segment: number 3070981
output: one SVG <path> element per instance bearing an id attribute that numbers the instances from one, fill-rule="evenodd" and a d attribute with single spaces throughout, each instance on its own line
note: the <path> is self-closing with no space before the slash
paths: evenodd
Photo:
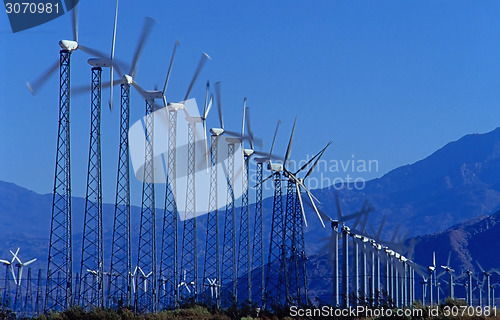
<path id="1" fill-rule="evenodd" d="M 24 3 L 5 3 L 6 9 L 6 13 L 9 14 L 13 13 L 16 14 L 36 14 L 34 13 L 42 14 L 47 13 L 45 14 L 59 13 L 59 4 L 57 3 L 53 4 L 49 2 L 45 3 L 31 3 L 28 2 Z"/>

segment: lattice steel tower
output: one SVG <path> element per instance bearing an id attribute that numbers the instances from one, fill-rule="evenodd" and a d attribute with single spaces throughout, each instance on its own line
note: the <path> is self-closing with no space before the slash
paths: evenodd
<path id="1" fill-rule="evenodd" d="M 131 270 L 131 242 L 130 209 L 130 182 L 129 159 L 129 148 L 128 131 L 130 119 L 130 85 L 124 82 L 121 86 L 120 130 L 119 141 L 118 168 L 116 190 L 113 233 L 113 237 L 110 270 L 109 293 L 109 306 L 113 307 L 120 306 L 132 306 Z"/>
<path id="2" fill-rule="evenodd" d="M 197 247 L 196 198 L 195 188 L 196 184 L 195 175 L 195 155 L 196 145 L 195 136 L 196 124 L 199 120 L 192 118 L 188 118 L 188 146 L 187 169 L 187 184 L 185 210 L 185 215 L 183 223 L 182 251 L 181 264 L 181 274 L 185 277 L 185 281 L 193 286 L 193 290 L 182 297 L 185 300 L 197 300 L 198 272 Z"/>
<path id="3" fill-rule="evenodd" d="M 225 210 L 224 233 L 223 241 L 222 270 L 222 285 L 226 288 L 223 291 L 222 303 L 226 305 L 230 305 L 236 302 L 237 292 L 237 275 L 236 252 L 235 216 L 234 203 L 235 202 L 233 185 L 234 179 L 234 170 L 235 144 L 240 140 L 233 138 L 226 138 L 228 145 L 228 163 L 227 167 L 228 173 L 227 178 L 227 204 Z"/>
<path id="4" fill-rule="evenodd" d="M 157 288 L 156 239 L 156 234 L 154 180 L 154 174 L 155 170 L 154 165 L 154 116 L 152 116 L 154 100 L 163 96 L 161 91 L 147 91 L 145 124 L 146 136 L 144 169 L 140 226 L 139 242 L 137 266 L 141 269 L 142 276 L 138 276 L 137 280 L 135 296 L 135 309 L 139 312 L 157 312 Z M 148 287 L 148 281 L 152 282 Z"/>
<path id="5" fill-rule="evenodd" d="M 162 307 L 178 306 L 179 296 L 177 283 L 179 279 L 178 266 L 178 210 L 176 200 L 176 152 L 177 130 L 177 108 L 169 106 L 168 116 L 169 126 L 167 164 L 167 176 L 165 200 L 165 206 L 163 220 L 163 224 L 160 271 L 160 280 L 162 284 L 159 297 L 160 303 Z"/>
<path id="6" fill-rule="evenodd" d="M 282 205 L 281 171 L 273 171 L 274 189 L 274 195 L 273 208 L 272 225 L 266 276 L 266 288 L 265 301 L 266 305 L 272 307 L 283 302 L 285 290 L 284 285 L 284 262 L 282 259 L 284 256 L 284 227 L 283 225 L 284 217 Z"/>
<path id="7" fill-rule="evenodd" d="M 251 269 L 253 270 L 257 268 L 260 268 L 259 276 L 253 278 L 253 288 L 257 289 L 253 291 L 253 296 L 252 301 L 260 305 L 264 299 L 265 291 L 264 253 L 263 225 L 262 204 L 262 195 L 263 163 L 261 158 L 256 158 L 257 164 L 256 172 L 257 172 L 256 198 L 255 209 L 254 231 L 252 257 L 251 264 L 252 262 Z"/>
<path id="8" fill-rule="evenodd" d="M 101 81 L 102 65 L 97 60 L 89 59 L 89 64 L 93 65 L 92 72 L 91 107 L 90 138 L 86 196 L 84 222 L 82 249 L 82 255 L 80 269 L 80 288 L 86 288 L 79 292 L 80 305 L 85 308 L 102 307 L 104 303 L 103 286 L 103 237 L 102 214 L 102 188 L 100 128 L 101 120 Z"/>
<path id="9" fill-rule="evenodd" d="M 62 49 L 60 53 L 59 117 L 56 162 L 52 208 L 51 225 L 47 273 L 47 280 L 45 306 L 45 310 L 62 310 L 71 306 L 73 302 L 72 263 L 73 259 L 72 255 L 71 204 L 70 148 L 70 64 L 71 50 Z M 64 290 L 64 295 L 58 298 L 57 294 Z"/>
<path id="10" fill-rule="evenodd" d="M 210 150 L 211 160 L 210 175 L 209 198 L 209 203 L 207 219 L 206 248 L 206 252 L 204 264 L 203 281 L 203 288 L 204 300 L 210 305 L 216 304 L 217 308 L 220 306 L 220 300 L 219 287 L 221 283 L 220 280 L 220 259 L 219 236 L 218 211 L 218 191 L 217 178 L 218 171 L 217 167 L 218 161 L 218 143 L 220 136 L 213 132 L 211 136 L 211 145 Z M 208 292 L 210 292 L 210 297 L 208 296 Z"/>

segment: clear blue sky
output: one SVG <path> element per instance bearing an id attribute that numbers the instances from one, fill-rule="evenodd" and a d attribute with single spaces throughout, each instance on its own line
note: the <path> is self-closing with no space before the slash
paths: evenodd
<path id="1" fill-rule="evenodd" d="M 140 1 L 120 0 L 116 57 L 130 62 L 145 15 L 152 16 L 157 22 L 139 65 L 138 81 L 146 90 L 162 84 L 175 40 L 181 41 L 167 94 L 169 101 L 181 100 L 203 50 L 214 58 L 207 63 L 192 96 L 200 100 L 204 97 L 204 81 L 221 81 L 226 127 L 239 130 L 243 96 L 248 97 L 254 132 L 263 138 L 268 149 L 277 118 L 283 120 L 276 152 L 284 152 L 294 116 L 299 115 L 292 157 L 298 160 L 317 151 L 330 139 L 334 143 L 325 155 L 327 160 L 377 159 L 379 171 L 359 175 L 366 179 L 378 177 L 394 168 L 422 159 L 445 144 L 466 134 L 494 130 L 500 123 L 500 1 L 270 1 Z M 41 193 L 51 192 L 53 185 L 58 109 L 58 77 L 54 75 L 37 96 L 31 96 L 24 82 L 34 79 L 58 58 L 58 40 L 72 38 L 69 14 L 43 25 L 17 34 L 11 34 L 6 13 L 0 15 L 1 100 L 0 135 L 0 180 L 10 181 Z M 71 123 L 72 143 L 72 178 L 74 195 L 84 196 L 89 140 L 89 93 L 72 99 Z M 115 0 L 80 0 L 80 43 L 108 52 L 110 47 Z M 118 130 L 118 108 L 111 114 L 104 105 L 102 126 L 105 202 L 112 202 L 115 185 Z M 78 50 L 72 56 L 72 85 L 90 84 L 90 69 L 86 61 L 90 56 Z M 144 101 L 135 91 L 132 96 L 132 123 L 144 114 Z M 134 203 L 139 204 L 140 183 L 133 182 Z M 209 127 L 218 123 L 215 108 L 209 118 Z M 104 90 L 103 101 L 107 103 L 109 92 Z M 115 90 L 115 105 L 119 100 L 119 90 Z M 104 72 L 102 81 L 107 81 L 110 73 Z M 325 173 L 333 179 L 338 173 Z"/>

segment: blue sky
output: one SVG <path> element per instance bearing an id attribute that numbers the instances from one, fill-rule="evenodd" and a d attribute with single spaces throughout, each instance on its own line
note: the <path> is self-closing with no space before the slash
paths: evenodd
<path id="1" fill-rule="evenodd" d="M 378 161 L 378 171 L 357 174 L 364 179 L 379 177 L 394 168 L 422 159 L 448 142 L 467 134 L 489 132 L 498 126 L 500 93 L 500 3 L 492 1 L 256 1 L 249 2 L 219 1 L 140 1 L 120 0 L 116 57 L 130 62 L 145 15 L 154 18 L 157 23 L 139 63 L 138 81 L 146 90 L 163 83 L 175 39 L 181 41 L 167 94 L 170 102 L 182 99 L 202 51 L 209 53 L 213 59 L 206 64 L 191 97 L 203 100 L 205 80 L 221 81 L 226 129 L 239 130 L 243 97 L 248 97 L 254 133 L 265 139 L 265 149 L 269 148 L 276 121 L 282 119 L 276 152 L 284 153 L 293 118 L 299 114 L 292 155 L 297 161 L 317 151 L 330 139 L 334 142 L 325 155 L 326 160 L 373 159 Z M 24 82 L 33 80 L 58 58 L 58 40 L 72 38 L 69 14 L 33 29 L 12 35 L 6 13 L 0 13 L 1 100 L 0 135 L 0 179 L 12 182 L 41 193 L 49 193 L 53 188 L 58 106 L 58 76 L 53 76 L 35 97 L 30 94 Z M 72 141 L 72 178 L 74 195 L 84 196 L 88 153 L 90 106 L 88 93 L 72 99 L 71 123 Z M 108 52 L 110 48 L 115 1 L 82 0 L 79 6 L 79 37 L 82 44 Z M 119 114 L 117 109 L 111 114 L 104 105 L 102 123 L 104 186 L 104 201 L 114 201 Z M 90 83 L 89 55 L 77 50 L 72 56 L 72 82 L 74 86 Z M 137 120 L 145 113 L 142 97 L 133 92 L 131 123 Z M 133 181 L 133 203 L 139 204 L 140 183 Z M 209 128 L 217 123 L 216 108 L 209 116 Z M 344 173 L 322 172 L 332 179 Z M 103 101 L 107 102 L 110 93 L 103 91 Z M 115 105 L 119 100 L 119 90 L 115 90 Z M 103 82 L 108 80 L 109 72 L 103 72 Z"/>

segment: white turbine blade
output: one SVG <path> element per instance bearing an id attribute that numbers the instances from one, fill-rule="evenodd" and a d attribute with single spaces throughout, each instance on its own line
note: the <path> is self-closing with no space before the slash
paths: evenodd
<path id="1" fill-rule="evenodd" d="M 74 0 L 70 2 L 72 2 L 72 22 L 73 40 L 77 42 L 78 42 L 78 19 L 77 2 Z"/>
<path id="2" fill-rule="evenodd" d="M 245 134 L 245 124 L 246 108 L 247 99 L 245 96 L 243 103 L 243 110 L 242 123 L 241 136 L 243 137 Z"/>
<path id="3" fill-rule="evenodd" d="M 259 182 L 254 186 L 257 187 L 257 186 L 262 184 L 266 181 L 273 177 L 273 174 L 271 174 L 271 175 Z"/>
<path id="4" fill-rule="evenodd" d="M 92 87 L 91 85 L 85 85 L 81 86 L 74 88 L 71 89 L 71 94 L 74 95 L 87 94 L 91 91 Z M 113 82 L 113 86 L 116 86 L 121 84 L 124 83 L 125 80 L 123 79 L 119 79 L 121 80 L 114 80 Z M 102 84 L 102 88 L 112 87 L 111 86 L 111 82 L 103 82 Z"/>
<path id="5" fill-rule="evenodd" d="M 336 203 L 338 216 L 339 222 L 343 217 L 343 215 L 340 202 L 338 195 L 338 193 L 336 190 L 335 195 Z"/>
<path id="6" fill-rule="evenodd" d="M 220 128 L 223 129 L 224 129 L 223 121 L 222 104 L 221 97 L 221 93 L 220 82 L 216 82 L 215 84 L 217 103 L 218 109 L 218 113 Z"/>
<path id="7" fill-rule="evenodd" d="M 194 85 L 205 63 L 207 59 L 211 59 L 209 55 L 206 53 L 202 53 L 202 56 L 196 70 L 194 75 L 191 81 L 185 96 L 184 99 L 185 102 L 188 99 Z"/>
<path id="8" fill-rule="evenodd" d="M 315 200 L 316 202 L 321 203 L 307 188 L 303 183 L 302 181 L 296 178 L 295 178 L 298 184 L 305 190 L 309 197 Z"/>
<path id="9" fill-rule="evenodd" d="M 25 263 L 24 262 L 24 266 L 26 266 L 36 261 L 38 259 L 36 258 L 34 259 L 33 259 Z"/>
<path id="10" fill-rule="evenodd" d="M 304 177 L 304 180 L 312 173 L 315 167 L 323 155 L 325 151 L 331 143 L 331 141 L 316 155 L 318 156 L 316 160 L 311 167 Z"/>
<path id="11" fill-rule="evenodd" d="M 22 264 L 19 269 L 18 282 L 18 286 L 22 285 L 21 284 L 23 269 L 24 266 Z"/>
<path id="12" fill-rule="evenodd" d="M 32 95 L 35 95 L 38 91 L 46 82 L 50 77 L 56 71 L 60 64 L 59 60 L 58 60 L 53 64 L 39 77 L 34 81 L 32 83 L 28 82 L 26 82 L 28 88 Z"/>
<path id="13" fill-rule="evenodd" d="M 291 151 L 291 147 L 293 139 L 295 129 L 297 120 L 297 116 L 296 115 L 292 130 L 288 145 L 285 156 L 284 160 L 283 165 L 286 166 L 286 164 L 289 158 Z"/>
<path id="14" fill-rule="evenodd" d="M 251 128 L 250 113 L 250 108 L 248 107 L 245 108 L 246 112 L 246 122 L 249 138 L 250 136 L 250 146 L 253 151 L 254 149 L 254 145 L 253 141 L 254 137 L 253 132 Z M 262 142 L 260 145 L 260 148 L 262 148 L 263 144 Z"/>
<path id="15" fill-rule="evenodd" d="M 202 115 L 202 119 L 206 119 L 207 108 L 208 104 L 209 92 L 209 81 L 207 81 L 206 86 L 206 93 L 204 103 L 204 107 Z"/>
<path id="16" fill-rule="evenodd" d="M 204 120 L 205 119 L 207 118 L 210 111 L 212 107 L 213 103 L 213 98 L 214 98 L 212 94 L 211 94 L 209 99 L 208 106 L 206 112 L 204 116 Z"/>
<path id="17" fill-rule="evenodd" d="M 132 64 L 129 73 L 134 78 L 137 71 L 137 64 L 140 56 L 142 52 L 144 46 L 147 40 L 156 21 L 153 19 L 149 17 L 145 17 L 144 22 L 144 23 L 141 34 L 139 38 L 139 42 L 134 53 L 133 59 L 132 60 Z"/>
<path id="18" fill-rule="evenodd" d="M 166 78 L 162 92 L 164 96 L 165 94 L 168 84 L 174 59 L 177 48 L 180 44 L 181 43 L 177 40 L 176 40 L 170 62 Z"/>
<path id="19" fill-rule="evenodd" d="M 281 120 L 278 120 L 274 135 L 269 154 L 272 154 L 276 139 L 278 131 L 279 125 L 281 124 Z"/>
<path id="20" fill-rule="evenodd" d="M 12 263 L 6 260 L 0 259 L 0 263 L 7 264 L 5 265 L 9 265 Z"/>
<path id="21" fill-rule="evenodd" d="M 308 189 L 301 183 L 301 187 L 305 190 L 314 209 L 323 227 L 324 229 L 325 227 L 325 225 L 317 208 L 314 202 L 314 197 Z"/>
<path id="22" fill-rule="evenodd" d="M 205 154 L 206 162 L 206 166 L 207 174 L 209 171 L 209 163 L 208 144 L 206 126 L 206 120 L 204 119 L 202 120 L 204 136 Z"/>
<path id="23" fill-rule="evenodd" d="M 308 227 L 307 219 L 305 213 L 302 198 L 299 186 L 295 183 L 296 190 L 297 194 L 300 204 L 300 206 L 302 214 L 304 221 L 306 227 Z"/>
<path id="24" fill-rule="evenodd" d="M 115 47 L 116 37 L 117 22 L 118 10 L 118 6 L 119 0 L 116 0 L 115 14 L 113 32 L 112 40 L 111 55 L 110 77 L 110 83 L 113 83 L 113 64 Z M 110 86 L 110 94 L 109 107 L 112 112 L 113 106 L 113 86 Z"/>
<path id="25" fill-rule="evenodd" d="M 134 81 L 133 80 L 132 85 L 139 93 L 144 99 L 148 99 L 148 97 L 145 91 L 145 89 L 144 91 L 140 85 L 139 85 Z"/>
<path id="26" fill-rule="evenodd" d="M 10 265 L 11 269 L 11 274 L 12 272 L 13 279 L 16 285 L 17 285 L 17 281 L 13 265 Z"/>
<path id="27" fill-rule="evenodd" d="M 109 56 L 106 54 L 100 51 L 80 44 L 78 44 L 78 49 L 79 49 L 89 54 L 89 55 L 97 57 L 103 59 L 109 60 Z"/>
<path id="28" fill-rule="evenodd" d="M 19 247 L 14 254 L 14 252 L 11 251 L 13 250 L 9 250 L 10 252 L 13 256 L 11 263 L 15 262 L 14 261 L 14 260 L 18 260 L 20 263 L 20 261 L 17 256 L 20 249 Z"/>

